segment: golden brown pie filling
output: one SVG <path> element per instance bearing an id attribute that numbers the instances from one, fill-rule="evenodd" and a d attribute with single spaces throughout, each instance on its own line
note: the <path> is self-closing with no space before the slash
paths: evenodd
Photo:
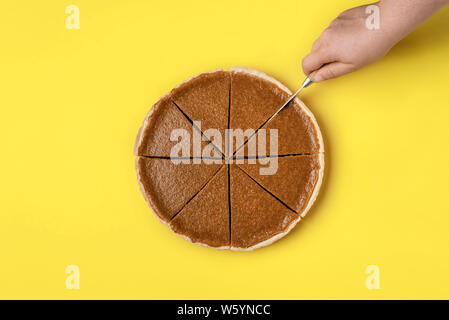
<path id="1" fill-rule="evenodd" d="M 298 98 L 294 100 L 269 122 L 265 123 L 290 96 L 291 92 L 279 82 L 261 72 L 245 68 L 233 68 L 229 71 L 218 70 L 201 74 L 184 82 L 159 100 L 150 111 L 138 133 L 135 149 L 138 181 L 145 198 L 155 214 L 177 234 L 197 244 L 224 249 L 249 250 L 267 245 L 286 235 L 306 214 L 316 198 L 322 181 L 324 168 L 324 149 L 320 130 L 312 114 Z"/>

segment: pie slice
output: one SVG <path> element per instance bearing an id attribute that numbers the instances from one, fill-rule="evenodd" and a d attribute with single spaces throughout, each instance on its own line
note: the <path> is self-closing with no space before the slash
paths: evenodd
<path id="1" fill-rule="evenodd" d="M 231 69 L 231 92 L 230 129 L 240 129 L 244 130 L 250 129 L 257 130 L 281 107 L 292 93 L 291 91 L 275 79 L 259 71 L 240 67 Z M 260 131 L 258 135 L 253 136 L 241 151 L 236 156 L 257 156 L 259 152 L 259 138 L 261 134 L 265 136 L 266 143 L 262 145 L 262 154 L 269 155 L 279 155 L 313 153 L 323 151 L 322 138 L 316 121 L 312 113 L 297 97 L 289 105 L 270 121 L 261 128 L 266 131 Z M 277 129 L 277 151 L 270 141 L 271 129 Z M 241 143 L 233 139 L 233 153 L 239 148 Z M 248 148 L 252 142 L 254 148 Z M 247 134 L 243 140 L 248 140 Z"/>
<path id="2" fill-rule="evenodd" d="M 191 121 L 201 121 L 201 130 L 206 136 L 206 137 L 214 142 L 213 137 L 205 131 L 209 129 L 216 129 L 220 132 L 222 139 L 221 145 L 215 143 L 218 148 L 223 151 L 225 132 L 228 124 L 229 102 L 230 78 L 229 72 L 217 70 L 198 75 L 182 83 L 172 91 L 174 101 Z"/>
<path id="3" fill-rule="evenodd" d="M 275 80 L 261 72 L 244 68 L 231 68 L 231 86 L 230 128 L 234 130 L 239 129 L 244 131 L 248 129 L 256 130 L 277 111 L 288 98 L 289 94 L 285 91 L 283 86 Z M 234 146 L 233 151 L 240 147 L 237 143 L 233 143 Z"/>
<path id="4" fill-rule="evenodd" d="M 289 207 L 297 213 L 304 217 L 316 198 L 322 180 L 324 161 L 324 155 L 321 153 L 316 155 L 304 156 L 292 156 L 258 159 L 257 164 L 250 164 L 246 160 L 244 164 L 238 164 L 247 174 Z M 259 169 L 269 166 L 268 162 L 264 165 L 258 161 L 273 161 L 270 167 L 277 168 L 274 172 L 264 173 Z M 277 161 L 277 165 L 273 164 Z"/>
<path id="5" fill-rule="evenodd" d="M 172 219 L 169 225 L 173 231 L 195 243 L 218 248 L 229 248 L 230 242 L 228 194 L 228 179 L 227 166 L 223 166 L 219 171 L 193 199 L 185 205 L 185 207 Z"/>
<path id="6" fill-rule="evenodd" d="M 141 157 L 137 157 L 136 162 L 137 177 L 142 191 L 149 205 L 162 222 L 168 222 L 176 213 L 180 211 L 183 207 L 212 177 L 218 171 L 222 164 L 197 164 L 191 163 L 187 164 L 183 163 L 175 164 L 171 159 L 162 159 Z"/>
<path id="7" fill-rule="evenodd" d="M 285 206 L 261 187 L 239 168 L 234 165 L 230 165 L 230 175 L 231 191 L 230 195 L 231 209 L 231 243 L 232 249 L 241 250 L 250 250 L 270 244 L 285 235 L 301 218 Z"/>
<path id="8" fill-rule="evenodd" d="M 221 158 L 221 154 L 210 146 L 210 142 L 201 137 L 201 133 L 192 126 L 192 125 L 171 100 L 171 95 L 167 94 L 160 99 L 152 108 L 145 119 L 143 124 L 138 133 L 135 146 L 135 154 L 139 156 L 162 157 L 168 157 L 172 156 L 179 157 L 185 156 L 190 157 L 198 156 L 198 154 L 194 153 L 193 146 L 194 133 L 201 138 L 201 149 L 197 152 L 201 153 L 206 148 L 210 149 L 209 155 L 217 158 Z M 180 148 L 174 148 L 181 143 L 185 143 L 188 151 L 188 155 L 183 154 Z M 178 128 L 185 131 L 186 135 L 182 138 L 175 133 Z M 174 133 L 174 142 L 170 137 Z"/>
<path id="9" fill-rule="evenodd" d="M 317 129 L 316 121 L 311 113 L 300 100 L 296 98 L 285 108 L 271 120 L 262 127 L 258 134 L 251 139 L 245 147 L 244 151 L 247 156 L 253 157 L 258 155 L 287 155 L 314 154 L 323 151 L 322 137 Z M 247 146 L 253 142 L 253 138 L 258 149 L 254 148 L 252 150 Z M 258 142 L 263 137 L 265 142 L 259 146 Z M 278 137 L 271 142 L 270 137 L 274 137 L 275 133 Z M 277 129 L 277 133 L 271 131 Z M 277 146 L 273 143 L 277 142 Z"/>

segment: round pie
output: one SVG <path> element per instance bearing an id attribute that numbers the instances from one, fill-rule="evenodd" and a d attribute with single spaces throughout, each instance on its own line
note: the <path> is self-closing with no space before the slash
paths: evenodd
<path id="1" fill-rule="evenodd" d="M 308 108 L 297 97 L 274 118 L 268 120 L 291 95 L 291 91 L 275 79 L 259 71 L 236 66 L 229 71 L 217 70 L 200 74 L 183 82 L 160 99 L 149 112 L 138 134 L 135 147 L 137 178 L 142 192 L 149 206 L 159 219 L 177 234 L 194 243 L 221 249 L 250 250 L 268 245 L 286 235 L 307 213 L 318 195 L 324 172 L 324 150 L 322 137 L 317 122 Z"/>

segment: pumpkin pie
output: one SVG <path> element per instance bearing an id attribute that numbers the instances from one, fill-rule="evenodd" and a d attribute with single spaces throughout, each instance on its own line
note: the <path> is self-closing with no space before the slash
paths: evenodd
<path id="1" fill-rule="evenodd" d="M 217 70 L 198 75 L 184 82 L 158 101 L 146 118 L 137 138 L 136 149 L 136 165 L 138 181 L 145 199 L 157 217 L 173 231 L 184 238 L 196 244 L 222 249 L 249 250 L 265 246 L 283 237 L 306 215 L 316 198 L 322 182 L 324 169 L 324 153 L 322 137 L 317 122 L 308 108 L 298 99 L 293 100 L 286 108 L 272 119 L 267 121 L 290 96 L 290 90 L 273 78 L 259 71 L 238 67 L 227 71 Z M 226 129 L 241 129 L 266 130 L 268 141 L 271 129 L 277 129 L 278 142 L 276 150 L 267 140 L 266 154 L 245 151 L 242 156 L 234 153 L 240 146 L 234 144 L 233 149 L 227 152 L 223 148 L 226 141 Z M 203 135 L 202 149 L 213 148 L 217 153 L 211 152 L 213 161 L 191 157 L 184 158 L 172 153 L 178 142 L 170 138 L 174 129 L 184 129 L 187 135 Z M 201 128 L 191 126 L 194 121 L 201 121 Z M 214 140 L 218 131 L 221 136 L 221 144 Z M 267 174 L 266 167 L 271 165 L 274 170 Z M 251 139 L 259 139 L 257 134 L 246 141 L 251 144 Z M 245 140 L 241 144 L 245 150 Z M 189 144 L 188 149 L 192 150 L 193 146 Z"/>

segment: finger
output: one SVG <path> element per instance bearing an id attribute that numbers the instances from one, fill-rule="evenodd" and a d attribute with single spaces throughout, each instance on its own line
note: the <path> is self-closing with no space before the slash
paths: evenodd
<path id="1" fill-rule="evenodd" d="M 318 51 L 313 51 L 302 60 L 302 65 L 304 74 L 308 75 L 312 72 L 318 69 L 325 64 L 334 61 L 332 54 L 330 54 L 330 50 L 316 50 Z"/>
<path id="2" fill-rule="evenodd" d="M 317 70 L 311 76 L 311 80 L 314 82 L 319 82 L 327 80 L 338 77 L 351 72 L 354 71 L 353 65 L 340 62 L 333 62 L 328 64 Z"/>

